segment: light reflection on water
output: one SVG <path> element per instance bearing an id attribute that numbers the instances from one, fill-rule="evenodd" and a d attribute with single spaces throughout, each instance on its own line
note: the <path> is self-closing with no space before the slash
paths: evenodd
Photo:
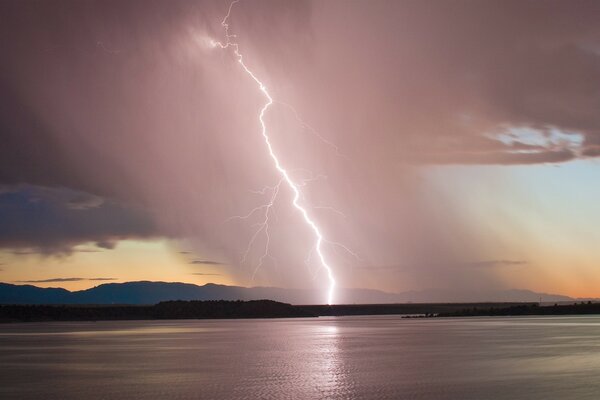
<path id="1" fill-rule="evenodd" d="M 375 316 L 308 319 L 86 322 L 0 325 L 0 399 L 171 399 L 318 399 L 597 399 L 600 388 L 597 377 L 600 370 L 600 317 L 429 319 L 402 319 L 396 316 Z"/>

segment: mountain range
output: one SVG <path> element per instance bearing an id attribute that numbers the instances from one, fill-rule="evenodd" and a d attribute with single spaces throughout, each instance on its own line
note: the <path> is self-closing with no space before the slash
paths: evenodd
<path id="1" fill-rule="evenodd" d="M 88 289 L 77 291 L 70 291 L 60 288 L 42 288 L 30 285 L 19 285 L 0 283 L 0 304 L 155 304 L 162 301 L 175 300 L 251 300 L 268 299 L 293 304 L 322 304 L 323 294 L 314 290 L 288 289 L 273 287 L 247 287 L 220 285 L 211 283 L 201 286 L 185 283 L 139 281 L 133 282 L 104 284 Z M 369 289 L 337 289 L 336 294 L 336 303 L 341 304 L 429 303 L 477 302 L 539 302 L 567 302 L 577 300 L 567 296 L 535 292 L 522 289 L 514 289 L 490 291 L 474 291 L 435 289 L 397 293 L 391 293 Z"/>

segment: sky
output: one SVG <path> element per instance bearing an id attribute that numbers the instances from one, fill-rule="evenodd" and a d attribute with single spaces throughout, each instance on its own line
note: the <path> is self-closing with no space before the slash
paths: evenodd
<path id="1" fill-rule="evenodd" d="M 378 289 L 393 292 L 438 288 L 480 291 L 519 288 L 584 297 L 600 297 L 599 205 L 600 147 L 600 3 L 593 1 L 281 1 L 243 0 L 233 6 L 228 23 L 246 63 L 267 87 L 275 102 L 264 117 L 274 150 L 302 192 L 301 201 L 326 237 L 323 249 L 340 287 Z M 230 4 L 222 1 L 55 1 L 3 1 L 0 7 L 0 282 L 82 289 L 109 282 L 152 280 L 318 289 L 327 291 L 327 276 L 314 252 L 314 235 L 291 204 L 293 193 L 283 184 L 267 152 L 257 117 L 266 100 L 230 50 L 212 45 L 225 39 L 221 24 Z"/>

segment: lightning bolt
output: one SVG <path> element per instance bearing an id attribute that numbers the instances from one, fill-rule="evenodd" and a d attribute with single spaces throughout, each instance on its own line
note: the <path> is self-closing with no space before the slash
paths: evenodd
<path id="1" fill-rule="evenodd" d="M 237 42 L 235 41 L 236 35 L 230 34 L 228 22 L 234 5 L 240 1 L 235 0 L 229 4 L 228 12 L 221 23 L 225 34 L 226 43 L 211 40 L 211 44 L 214 48 L 218 46 L 223 49 L 227 49 L 231 48 L 238 62 L 246 74 L 254 81 L 266 100 L 259 113 L 258 119 L 261 127 L 261 133 L 270 157 L 282 180 L 293 193 L 292 205 L 301 215 L 304 221 L 313 232 L 315 239 L 314 250 L 317 254 L 322 267 L 326 270 L 329 285 L 327 293 L 327 304 L 332 304 L 336 283 L 332 267 L 328 263 L 323 251 L 323 244 L 325 240 L 317 224 L 311 217 L 307 210 L 301 203 L 302 194 L 300 188 L 304 184 L 299 184 L 295 182 L 280 161 L 272 145 L 265 120 L 265 115 L 274 103 L 274 101 L 267 88 L 245 63 Z M 266 209 L 265 216 L 260 229 L 256 232 L 251 241 L 249 248 L 256 237 L 263 229 L 267 235 L 267 244 L 265 249 L 265 253 L 261 256 L 259 266 L 267 256 L 269 240 L 268 233 L 268 222 L 269 212 L 280 186 L 277 184 L 277 190 L 274 190 L 270 203 L 265 206 L 253 210 L 251 214 L 259 209 Z"/>

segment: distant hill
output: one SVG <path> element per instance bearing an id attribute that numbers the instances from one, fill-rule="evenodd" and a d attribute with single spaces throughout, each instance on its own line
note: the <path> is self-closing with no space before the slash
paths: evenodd
<path id="1" fill-rule="evenodd" d="M 253 300 L 268 299 L 291 304 L 322 304 L 323 294 L 313 290 L 287 289 L 272 287 L 245 287 L 208 284 L 201 286 L 183 283 L 139 281 L 140 282 L 112 283 L 103 284 L 89 289 L 73 292 L 59 288 L 41 288 L 30 285 L 17 285 L 0 283 L 0 304 L 155 304 L 162 301 L 177 300 Z M 460 302 L 537 302 L 541 298 L 543 302 L 566 302 L 576 300 L 565 296 L 513 289 L 483 292 L 434 289 L 399 293 L 391 293 L 367 289 L 338 289 L 336 293 L 336 303 L 343 304 L 429 303 Z"/>
<path id="2" fill-rule="evenodd" d="M 63 304 L 70 303 L 73 293 L 67 290 L 60 288 L 41 288 L 30 285 L 16 285 L 0 283 L 0 304 Z"/>
<path id="3" fill-rule="evenodd" d="M 535 292 L 523 289 L 512 289 L 489 291 L 447 290 L 449 289 L 430 289 L 428 290 L 405 292 L 398 295 L 404 302 L 427 303 L 452 302 L 533 302 L 550 302 L 564 302 L 575 301 L 576 299 L 566 296 L 561 295 Z"/>

